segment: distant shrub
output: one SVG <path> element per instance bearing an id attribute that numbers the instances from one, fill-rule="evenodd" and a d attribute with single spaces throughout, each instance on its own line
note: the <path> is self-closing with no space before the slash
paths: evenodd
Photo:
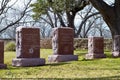
<path id="1" fill-rule="evenodd" d="M 10 41 L 12 42 L 8 42 L 5 46 L 5 51 L 15 51 L 16 48 L 15 43 L 16 42 Z"/>

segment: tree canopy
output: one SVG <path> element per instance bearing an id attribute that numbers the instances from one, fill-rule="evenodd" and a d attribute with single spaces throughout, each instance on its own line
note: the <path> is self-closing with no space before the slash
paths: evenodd
<path id="1" fill-rule="evenodd" d="M 84 0 L 37 0 L 37 2 L 31 5 L 33 8 L 33 12 L 35 12 L 34 17 L 36 19 L 40 18 L 38 17 L 44 14 L 47 14 L 48 10 L 49 11 L 57 13 L 63 13 L 64 12 L 71 13 L 71 15 L 75 14 L 74 15 L 79 11 L 83 9 L 88 3 L 88 1 Z"/>
<path id="2" fill-rule="evenodd" d="M 33 18 L 37 20 L 41 18 L 42 19 L 44 19 L 40 17 L 43 15 L 47 15 L 51 24 L 50 24 L 52 28 L 57 27 L 57 23 L 56 25 L 57 19 L 59 20 L 59 24 L 63 27 L 70 27 L 74 29 L 75 32 L 75 27 L 74 20 L 77 13 L 81 10 L 87 5 L 89 4 L 87 0 L 37 0 L 37 2 L 31 5 L 33 7 L 33 11 L 34 13 Z M 51 19 L 51 13 L 53 13 L 55 17 L 55 20 L 52 21 L 53 16 Z M 67 17 L 63 18 L 64 14 L 65 16 Z M 45 18 L 44 20 L 46 21 Z M 54 21 L 56 22 L 53 22 Z"/>
<path id="3" fill-rule="evenodd" d="M 76 27 L 75 22 L 76 13 L 78 15 L 77 13 L 84 9 L 89 3 L 89 1 L 87 0 L 38 0 L 33 4 L 31 4 L 31 6 L 33 9 L 34 15 L 33 13 L 33 18 L 38 21 L 41 20 L 45 21 L 47 23 L 52 27 L 50 28 L 59 27 L 69 27 L 73 28 L 75 33 L 75 37 L 81 36 L 80 35 L 81 31 L 82 33 L 83 26 L 85 27 L 85 24 L 84 26 L 85 22 L 87 26 L 88 25 L 88 27 L 86 28 L 84 29 L 86 29 L 87 33 L 89 31 L 96 20 L 94 21 L 92 20 L 88 21 L 88 23 L 86 23 L 89 18 L 91 18 L 91 17 L 96 15 L 100 13 L 99 12 L 90 13 L 92 9 L 89 5 L 89 7 L 88 12 L 87 12 L 81 15 L 84 15 L 84 19 L 83 17 L 80 22 L 78 22 L 80 26 Z M 89 26 L 89 29 L 87 31 L 87 29 Z M 98 19 L 99 17 L 98 18 L 94 18 L 94 19 Z M 88 24 L 89 23 L 89 25 Z"/>

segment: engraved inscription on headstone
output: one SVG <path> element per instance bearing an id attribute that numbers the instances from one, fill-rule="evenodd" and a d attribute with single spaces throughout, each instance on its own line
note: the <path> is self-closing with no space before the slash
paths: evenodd
<path id="1" fill-rule="evenodd" d="M 53 31 L 53 35 L 52 42 L 54 54 L 67 55 L 73 54 L 73 48 L 74 50 L 73 45 L 73 41 L 74 33 L 73 29 L 69 28 L 55 28 Z"/>
<path id="2" fill-rule="evenodd" d="M 94 54 L 104 53 L 104 44 L 103 37 L 89 37 L 88 40 L 88 53 L 96 53 Z"/>
<path id="3" fill-rule="evenodd" d="M 103 37 L 97 37 L 95 38 L 94 39 L 94 44 L 93 42 L 94 46 L 93 49 L 93 53 L 98 54 L 104 53 L 104 44 Z"/>
<path id="4" fill-rule="evenodd" d="M 104 41 L 103 37 L 88 37 L 88 54 L 86 54 L 86 59 L 100 58 L 104 58 L 105 57 L 104 50 Z"/>
<path id="5" fill-rule="evenodd" d="M 16 31 L 16 48 L 17 58 L 14 58 L 12 61 L 12 65 L 15 66 L 24 66 L 22 67 L 27 66 L 33 66 L 44 65 L 45 63 L 45 59 L 41 58 L 40 57 L 40 32 L 39 28 L 32 28 L 28 27 L 30 28 L 22 27 L 18 27 Z"/>
<path id="6" fill-rule="evenodd" d="M 73 55 L 74 51 L 73 53 L 74 50 L 73 45 L 74 31 L 72 28 L 66 27 L 64 28 L 54 28 L 52 34 L 53 34 L 52 37 L 52 43 L 53 55 L 49 56 L 48 59 L 49 62 L 62 62 L 69 61 L 78 60 L 78 56 L 77 55 Z"/>
<path id="7" fill-rule="evenodd" d="M 34 51 L 31 47 L 29 50 L 29 53 L 33 54 Z"/>
<path id="8" fill-rule="evenodd" d="M 24 28 L 20 29 L 18 28 L 17 32 L 17 36 L 16 40 L 17 44 L 16 50 L 17 54 L 17 58 L 39 58 L 40 57 L 39 53 L 40 55 L 40 40 L 39 29 L 37 28 Z"/>

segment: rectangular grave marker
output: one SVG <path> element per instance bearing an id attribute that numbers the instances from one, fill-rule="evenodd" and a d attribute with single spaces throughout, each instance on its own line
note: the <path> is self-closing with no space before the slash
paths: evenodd
<path id="1" fill-rule="evenodd" d="M 7 67 L 7 66 L 8 65 L 4 64 L 4 41 L 0 40 L 0 69 L 8 68 Z"/>
<path id="2" fill-rule="evenodd" d="M 16 30 L 16 50 L 17 56 L 15 57 L 18 57 L 11 62 L 13 62 L 13 66 L 31 66 L 44 65 L 45 63 L 45 59 L 40 58 L 40 32 L 39 28 L 30 28 L 22 27 L 18 27 Z"/>
<path id="3" fill-rule="evenodd" d="M 55 28 L 53 29 L 52 46 L 54 55 L 49 56 L 49 61 L 52 62 L 59 62 L 66 61 L 77 60 L 78 58 L 78 56 L 74 55 L 73 54 L 74 49 L 73 44 L 74 34 L 74 30 L 71 28 L 67 28 L 69 27 L 65 28 Z"/>
<path id="4" fill-rule="evenodd" d="M 86 54 L 86 59 L 90 59 L 99 58 L 105 58 L 106 57 L 104 53 L 104 41 L 103 37 L 88 37 L 88 54 Z"/>
<path id="5" fill-rule="evenodd" d="M 17 32 L 16 38 L 17 36 L 16 40 L 17 38 L 16 42 L 17 46 L 16 44 L 17 58 L 39 58 L 40 57 L 39 53 L 40 55 L 40 36 L 39 32 L 40 32 L 38 28 L 25 28 L 19 29 L 18 27 Z"/>

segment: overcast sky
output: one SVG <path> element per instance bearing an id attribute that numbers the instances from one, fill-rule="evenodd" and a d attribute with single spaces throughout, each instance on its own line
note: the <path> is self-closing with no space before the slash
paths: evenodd
<path id="1" fill-rule="evenodd" d="M 24 7 L 26 3 L 26 5 L 29 0 L 12 0 L 9 2 L 9 5 L 11 5 L 15 3 L 14 7 L 16 7 L 16 8 L 21 8 L 21 7 Z M 34 3 L 36 0 L 32 0 L 32 2 L 31 3 Z M 25 3 L 25 4 L 24 3 Z"/>
<path id="2" fill-rule="evenodd" d="M 115 0 L 103 0 L 107 3 L 110 4 L 114 3 Z"/>

